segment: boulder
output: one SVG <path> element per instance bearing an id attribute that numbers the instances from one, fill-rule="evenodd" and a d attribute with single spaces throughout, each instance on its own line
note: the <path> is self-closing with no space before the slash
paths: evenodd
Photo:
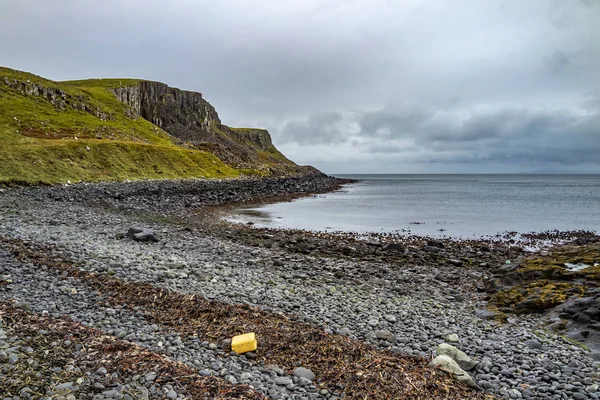
<path id="1" fill-rule="evenodd" d="M 445 340 L 449 342 L 456 343 L 460 342 L 458 335 L 453 333 L 446 336 Z"/>
<path id="2" fill-rule="evenodd" d="M 299 367 L 294 370 L 293 375 L 299 378 L 304 378 L 312 382 L 315 378 L 315 374 L 310 370 L 306 368 L 302 367 Z"/>
<path id="3" fill-rule="evenodd" d="M 388 331 L 384 330 L 380 330 L 375 332 L 375 334 L 376 338 L 380 340 L 384 340 L 391 343 L 396 343 L 396 338 L 394 334 Z"/>
<path id="4" fill-rule="evenodd" d="M 451 374 L 455 380 L 461 383 L 472 387 L 476 387 L 476 383 L 469 374 L 462 369 L 452 358 L 446 355 L 438 355 L 429 365 L 434 368 L 438 368 Z"/>
<path id="5" fill-rule="evenodd" d="M 541 350 L 543 347 L 542 343 L 536 339 L 528 339 L 530 340 L 526 340 L 524 343 L 529 349 L 536 350 Z"/>
<path id="6" fill-rule="evenodd" d="M 436 356 L 445 355 L 451 358 L 463 369 L 468 371 L 474 368 L 478 363 L 472 359 L 467 355 L 463 352 L 457 348 L 451 345 L 443 343 L 439 345 L 436 349 Z"/>
<path id="7" fill-rule="evenodd" d="M 430 240 L 427 242 L 427 246 L 442 248 L 446 247 L 445 246 L 443 242 L 444 241 L 438 240 Z"/>
<path id="8" fill-rule="evenodd" d="M 126 236 L 136 241 L 145 242 L 158 242 L 158 239 L 155 233 L 149 229 L 141 227 L 131 227 L 127 232 Z"/>
<path id="9" fill-rule="evenodd" d="M 502 315 L 499 313 L 494 311 L 483 309 L 478 309 L 476 310 L 475 311 L 475 315 L 479 318 L 483 319 L 484 320 L 490 320 L 494 319 L 500 315 Z"/>
<path id="10" fill-rule="evenodd" d="M 405 252 L 405 248 L 401 244 L 395 243 L 385 243 L 382 248 L 386 251 L 393 252 L 403 253 Z"/>

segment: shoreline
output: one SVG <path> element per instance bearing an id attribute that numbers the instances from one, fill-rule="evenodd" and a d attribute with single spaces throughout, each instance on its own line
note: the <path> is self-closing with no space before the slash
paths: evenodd
<path id="1" fill-rule="evenodd" d="M 439 344 L 449 341 L 479 363 L 469 372 L 479 387 L 504 398 L 548 398 L 565 393 L 570 397 L 576 392 L 594 399 L 592 388 L 600 375 L 600 364 L 592 360 L 590 351 L 576 345 L 557 333 L 543 333 L 537 326 L 541 319 L 535 314 L 517 314 L 491 311 L 488 307 L 490 293 L 482 285 L 511 261 L 511 266 L 520 265 L 529 255 L 518 246 L 503 242 L 461 241 L 415 238 L 401 242 L 387 238 L 365 241 L 322 234 L 231 227 L 214 218 L 224 204 L 309 195 L 314 190 L 328 190 L 337 186 L 335 178 L 320 177 L 242 181 L 137 182 L 11 189 L 0 193 L 0 257 L 3 266 L 0 275 L 0 300 L 26 304 L 34 313 L 48 312 L 51 317 L 68 317 L 161 354 L 230 383 L 245 384 L 269 398 L 337 398 L 347 390 L 387 399 L 385 385 L 373 375 L 372 388 L 362 387 L 341 372 L 340 380 L 331 379 L 325 360 L 298 351 L 299 362 L 318 376 L 308 383 L 295 376 L 292 364 L 280 365 L 277 371 L 259 363 L 278 356 L 260 345 L 255 359 L 230 355 L 219 333 L 204 332 L 195 342 L 174 325 L 151 326 L 164 317 L 151 316 L 154 309 L 148 305 L 128 306 L 125 296 L 114 302 L 108 285 L 100 294 L 80 274 L 92 274 L 128 285 L 160 289 L 204 299 L 219 307 L 229 304 L 252 308 L 259 315 L 280 315 L 294 327 L 303 326 L 393 355 L 393 360 L 429 359 Z M 482 398 L 483 393 L 456 386 L 447 375 L 450 392 L 444 394 L 429 387 L 431 396 L 408 394 L 403 398 Z M 142 226 L 154 232 L 159 242 L 137 242 L 124 235 L 131 226 Z M 78 273 L 66 279 L 54 266 L 68 261 Z M 427 369 L 408 377 L 423 391 L 428 378 Z M 556 379 L 543 379 L 557 367 Z M 31 258 L 25 254 L 46 254 L 46 258 Z M 417 361 L 405 365 L 413 367 L 420 365 Z M 232 318 L 228 312 L 218 318 Z M 379 371 L 375 366 L 365 374 Z"/>

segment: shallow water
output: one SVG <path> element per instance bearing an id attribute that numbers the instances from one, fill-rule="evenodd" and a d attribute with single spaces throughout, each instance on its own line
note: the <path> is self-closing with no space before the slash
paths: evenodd
<path id="1" fill-rule="evenodd" d="M 361 179 L 361 182 L 345 186 L 342 191 L 284 203 L 271 204 L 255 208 L 240 209 L 231 219 L 243 223 L 250 222 L 263 227 L 304 229 L 321 231 L 372 232 L 394 232 L 442 237 L 477 237 L 493 235 L 509 231 L 524 233 L 548 230 L 600 230 L 600 175 L 339 175 L 339 177 Z"/>
<path id="2" fill-rule="evenodd" d="M 568 271 L 580 271 L 588 268 L 592 266 L 591 265 L 582 263 L 575 264 L 569 263 L 565 263 L 565 266 Z"/>

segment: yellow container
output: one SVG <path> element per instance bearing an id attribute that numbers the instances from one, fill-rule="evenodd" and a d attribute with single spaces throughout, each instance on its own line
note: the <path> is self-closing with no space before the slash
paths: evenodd
<path id="1" fill-rule="evenodd" d="M 242 354 L 248 352 L 253 351 L 257 349 L 257 342 L 254 332 L 236 336 L 232 338 L 231 345 L 232 350 L 239 354 Z"/>

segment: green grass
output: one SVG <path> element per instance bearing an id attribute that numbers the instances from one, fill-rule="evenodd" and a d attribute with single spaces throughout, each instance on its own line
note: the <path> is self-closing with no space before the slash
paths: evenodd
<path id="1" fill-rule="evenodd" d="M 0 184 L 51 184 L 64 182 L 139 179 L 187 178 L 191 177 L 222 178 L 240 176 L 239 172 L 225 164 L 215 156 L 203 151 L 185 149 L 176 145 L 175 140 L 163 130 L 140 117 L 132 119 L 126 115 L 127 107 L 116 98 L 109 89 L 114 87 L 134 85 L 141 81 L 133 79 L 100 79 L 60 82 L 54 82 L 32 74 L 0 67 L 0 167 Z M 61 110 L 43 96 L 23 94 L 5 81 L 39 85 L 64 92 L 68 103 Z M 85 103 L 92 112 L 76 109 L 72 104 Z M 108 116 L 105 121 L 98 115 Z"/>
<path id="2" fill-rule="evenodd" d="M 162 129 L 141 117 L 132 118 L 127 106 L 116 98 L 111 89 L 136 85 L 144 80 L 124 78 L 91 79 L 56 82 L 26 72 L 0 67 L 0 184 L 52 184 L 61 182 L 203 177 L 210 178 L 223 178 L 244 175 L 267 176 L 273 168 L 294 173 L 296 166 L 272 145 L 266 146 L 261 135 L 268 135 L 267 131 L 250 128 L 230 128 L 215 122 L 210 126 L 213 132 L 246 147 L 257 154 L 257 165 L 239 171 L 228 166 L 210 152 L 182 147 L 177 140 Z M 50 97 L 30 92 L 40 88 L 51 91 Z"/>
<path id="3" fill-rule="evenodd" d="M 188 150 L 178 147 L 159 146 L 128 142 L 93 140 L 83 140 L 79 141 L 55 141 L 51 143 L 39 143 L 0 148 L 0 184 L 50 184 L 83 181 L 121 181 L 129 179 L 217 178 L 227 178 L 240 176 L 239 172 L 225 164 L 214 155 L 202 151 Z"/>
<path id="4" fill-rule="evenodd" d="M 216 129 L 220 134 L 228 136 L 233 140 L 241 144 L 254 149 L 257 153 L 259 158 L 263 163 L 272 165 L 277 164 L 288 164 L 293 165 L 293 163 L 288 159 L 272 144 L 266 149 L 261 148 L 258 144 L 248 139 L 240 141 L 237 137 L 228 135 L 216 126 L 212 129 Z M 256 128 L 242 128 L 228 127 L 230 131 L 237 133 L 243 138 L 245 134 L 248 135 L 256 133 L 261 133 L 265 135 L 269 135 L 267 130 Z"/>
<path id="5" fill-rule="evenodd" d="M 98 137 L 115 140 L 137 141 L 150 144 L 163 145 L 174 143 L 172 139 L 166 132 L 140 117 L 133 119 L 126 117 L 127 106 L 117 99 L 106 87 L 86 86 L 75 86 L 74 81 L 67 84 L 49 81 L 34 75 L 0 67 L 0 139 L 0 144 L 27 143 L 26 137 L 45 139 L 68 138 L 94 138 Z M 25 95 L 7 85 L 4 78 L 13 79 L 22 82 L 28 81 L 49 88 L 62 90 L 71 104 L 85 103 L 89 108 L 108 116 L 108 120 L 103 120 L 92 113 L 74 108 L 72 105 L 66 105 L 64 109 L 57 108 L 43 96 Z M 105 80 L 90 80 L 89 82 L 102 82 Z"/>
<path id="6" fill-rule="evenodd" d="M 133 86 L 143 81 L 144 80 L 139 79 L 125 78 L 104 78 L 102 79 L 94 79 L 76 80 L 62 81 L 61 84 L 76 87 L 92 87 L 110 89 L 116 89 L 114 88 Z"/>

